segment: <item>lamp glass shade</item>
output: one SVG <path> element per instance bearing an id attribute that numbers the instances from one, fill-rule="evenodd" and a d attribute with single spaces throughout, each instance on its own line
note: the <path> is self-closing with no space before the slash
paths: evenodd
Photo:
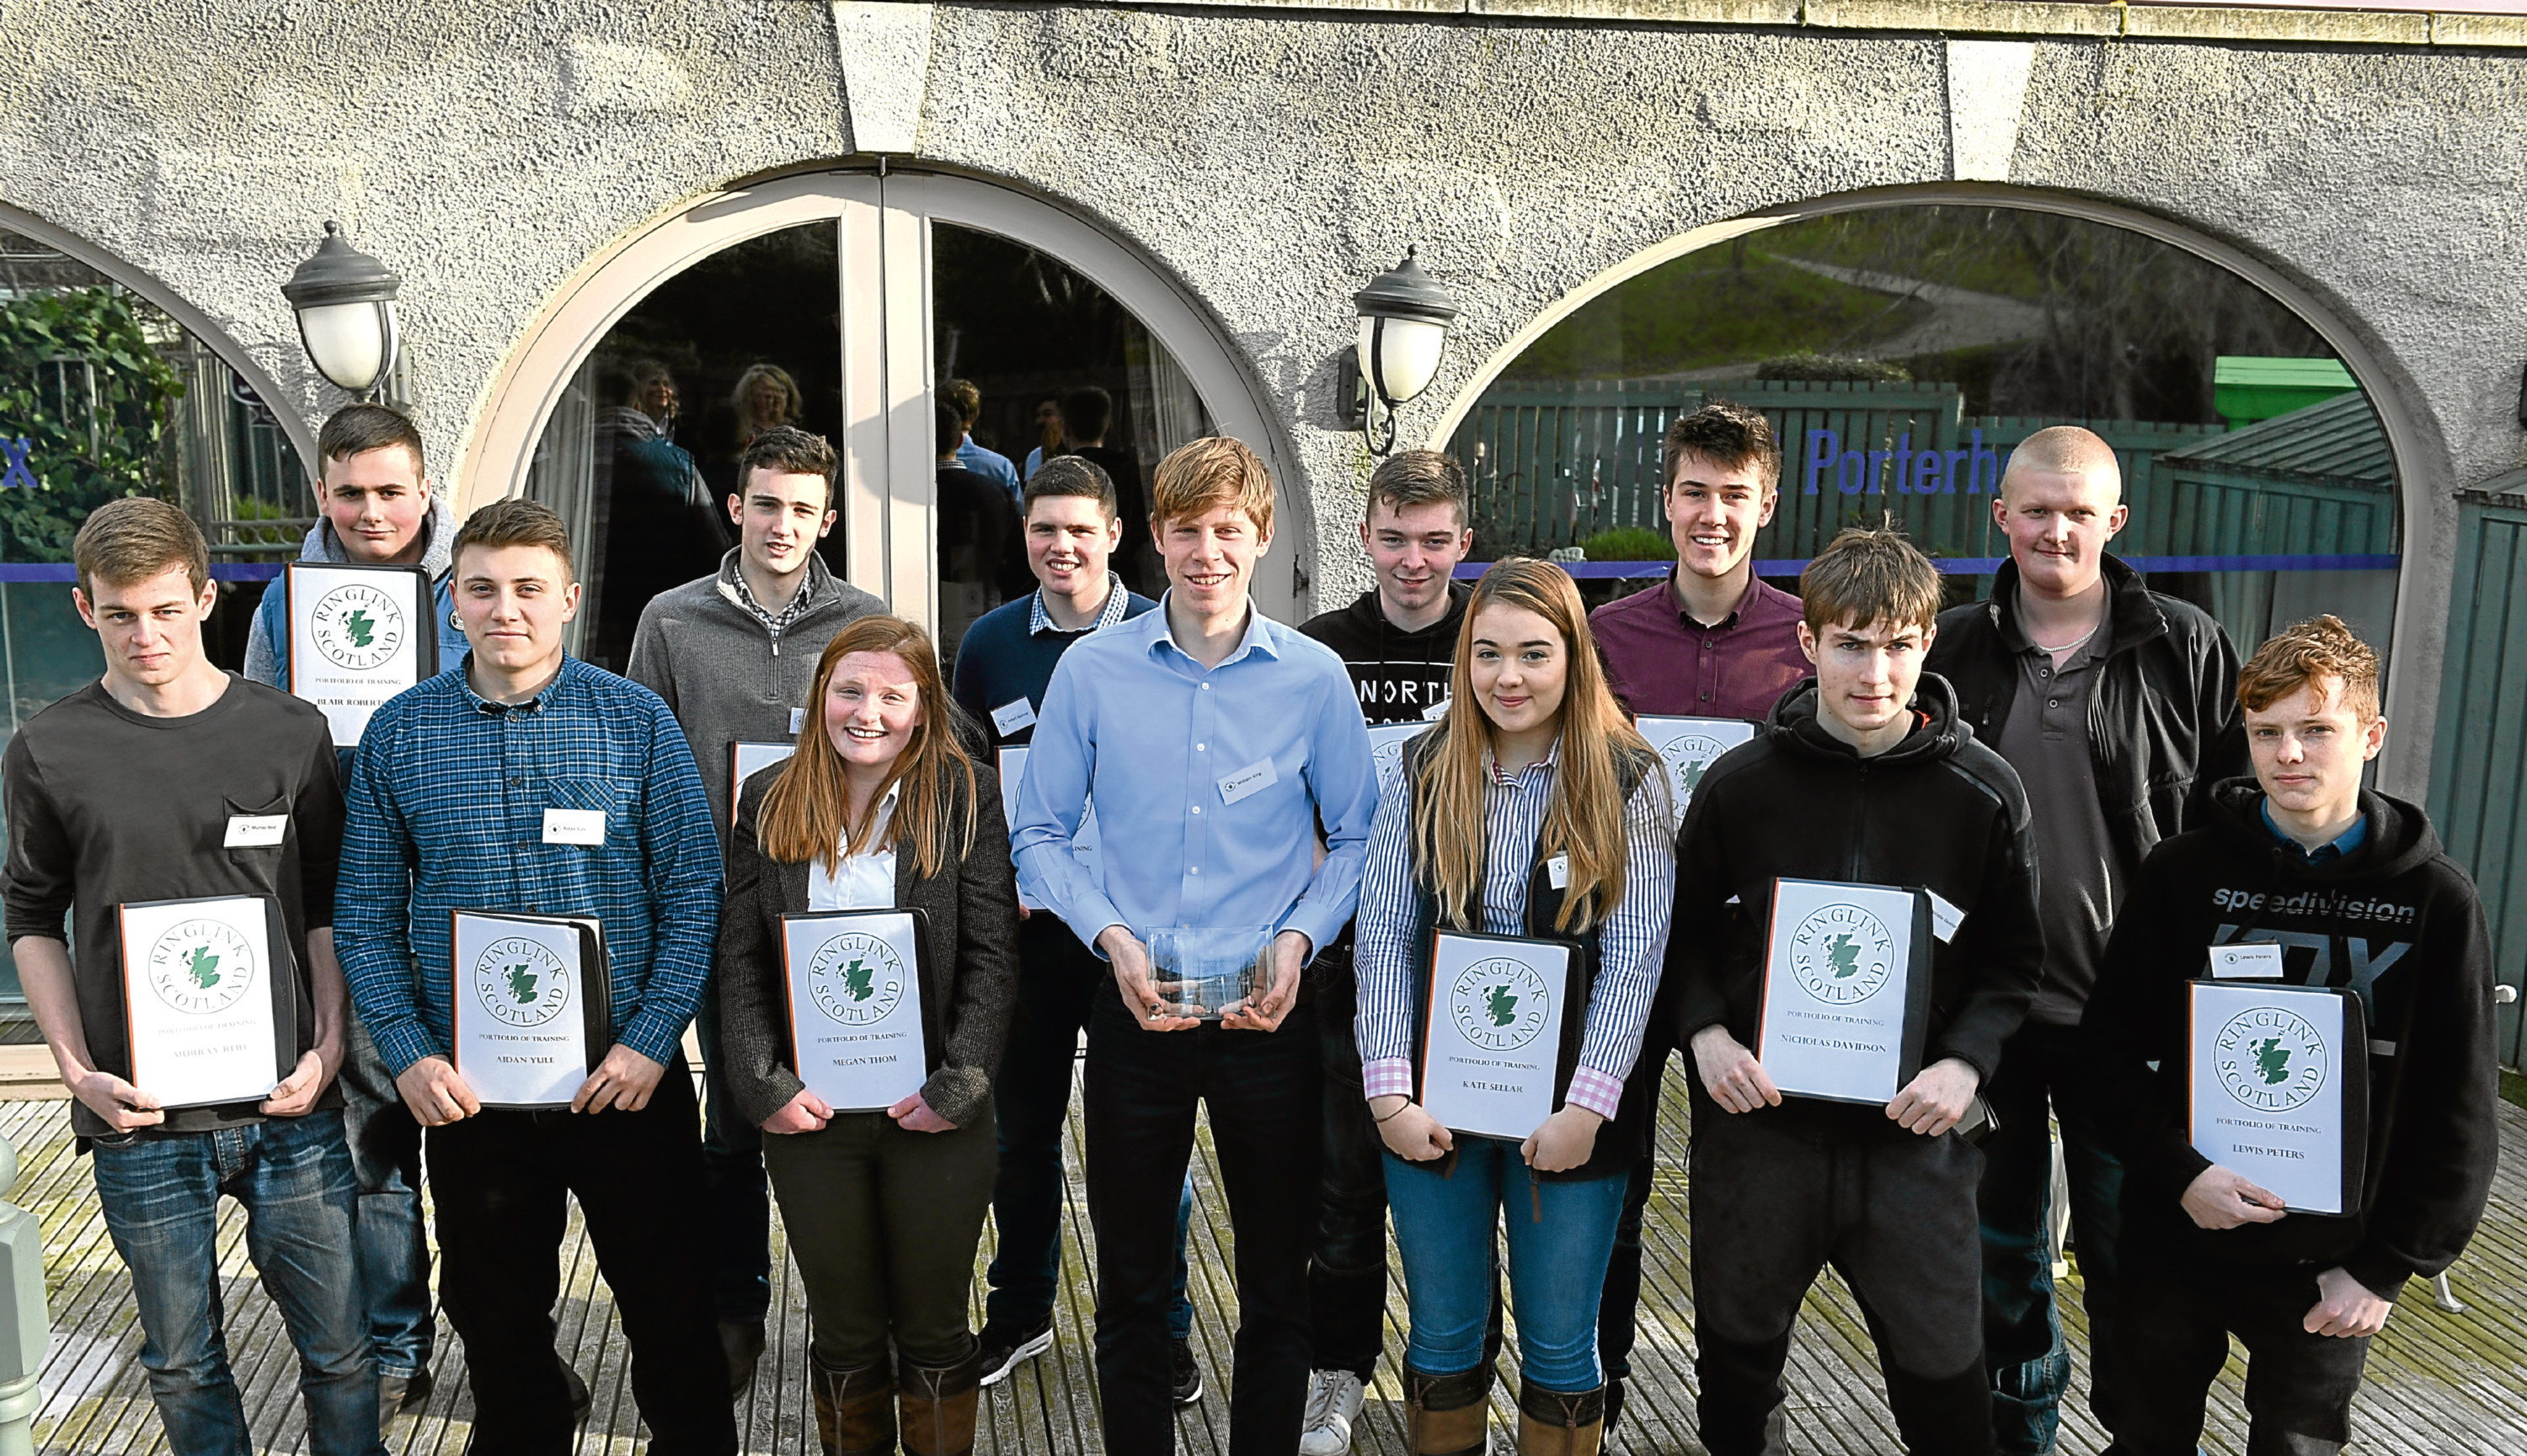
<path id="1" fill-rule="evenodd" d="M 387 301 L 359 301 L 309 306 L 298 311 L 302 339 L 312 361 L 329 381 L 353 394 L 369 391 L 392 366 L 396 328 L 393 303 Z"/>
<path id="2" fill-rule="evenodd" d="M 1415 398 L 1426 388 L 1437 372 L 1447 331 L 1445 324 L 1413 318 L 1363 316 L 1359 322 L 1358 356 L 1364 373 L 1375 372 L 1371 383 L 1384 401 L 1400 404 Z"/>

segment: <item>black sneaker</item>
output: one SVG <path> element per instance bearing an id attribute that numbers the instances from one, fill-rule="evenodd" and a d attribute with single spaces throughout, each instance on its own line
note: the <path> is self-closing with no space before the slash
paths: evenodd
<path id="1" fill-rule="evenodd" d="M 1171 1380 L 1172 1395 L 1176 1406 L 1189 1406 L 1199 1401 L 1204 1393 L 1204 1382 L 1201 1369 L 1191 1351 L 1189 1339 L 1179 1338 L 1173 1341 Z"/>
<path id="2" fill-rule="evenodd" d="M 1052 1321 L 1049 1317 L 1034 1326 L 1022 1329 L 987 1325 L 978 1337 L 980 1374 L 978 1382 L 985 1387 L 995 1384 L 1008 1377 L 1019 1363 L 1035 1358 L 1051 1348 L 1054 1338 Z"/>

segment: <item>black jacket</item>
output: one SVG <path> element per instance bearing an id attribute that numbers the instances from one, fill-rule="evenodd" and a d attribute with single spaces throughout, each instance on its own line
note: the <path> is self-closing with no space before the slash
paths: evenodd
<path id="1" fill-rule="evenodd" d="M 2141 575 L 2109 554 L 2101 562 L 2111 598 L 2109 653 L 2091 693 L 2089 729 L 2100 804 L 2127 878 L 2159 841 L 2194 826 L 2203 808 L 2196 787 L 2250 773 L 2236 691 L 2239 659 L 2217 621 L 2190 603 L 2148 590 Z M 2014 561 L 2002 563 L 1989 599 L 1941 612 L 1926 669 L 1949 679 L 1960 715 L 1985 743 L 1996 746 L 2018 690 L 2020 657 L 2031 645 L 2018 620 L 2019 575 Z"/>
<path id="2" fill-rule="evenodd" d="M 1396 628 L 1386 620 L 1373 588 L 1345 607 L 1319 614 L 1299 627 L 1303 633 L 1332 649 L 1343 658 L 1359 697 L 1365 719 L 1372 725 L 1422 721 L 1427 710 L 1448 697 L 1456 645 L 1472 589 L 1464 582 L 1450 582 L 1448 611 L 1431 627 L 1411 632 Z"/>
<path id="3" fill-rule="evenodd" d="M 931 1070 L 921 1093 L 934 1112 L 959 1127 L 971 1127 L 991 1104 L 992 1088 L 1016 1004 L 1018 906 L 998 779 L 988 757 L 977 757 L 972 807 L 977 821 L 971 846 L 951 854 L 936 876 L 923 877 L 909 848 L 898 853 L 896 906 L 923 911 L 926 921 L 925 1005 L 936 1008 L 943 1057 Z M 728 894 L 720 922 L 714 967 L 721 1045 L 706 1050 L 723 1059 L 730 1093 L 748 1121 L 759 1126 L 803 1088 L 793 1063 L 781 936 L 782 916 L 808 912 L 809 863 L 769 861 L 758 848 L 758 822 L 765 795 L 786 766 L 773 766 L 750 776 L 741 789 L 728 855 Z M 961 829 L 968 804 L 962 774 L 944 774 L 939 805 L 949 824 Z M 960 849 L 962 834 L 951 834 L 951 851 Z"/>
<path id="4" fill-rule="evenodd" d="M 2312 867 L 2276 839 L 2262 820 L 2263 792 L 2253 779 L 2223 781 L 2209 796 L 2208 825 L 2162 842 L 2142 866 L 2113 936 L 2083 1026 L 2084 1050 L 2105 1106 L 2122 1110 L 2123 1235 L 2203 1259 L 2247 1265 L 2342 1267 L 2378 1296 L 2393 1299 L 2408 1277 L 2444 1271 L 2465 1246 L 2483 1212 L 2499 1152 L 2492 948 L 2475 885 L 2445 851 L 2420 808 L 2381 794 L 2361 794 L 2368 837 L 2348 855 Z M 2368 1018 L 2369 1145 L 2357 1210 L 2339 1216 L 2293 1212 L 2275 1223 L 2214 1232 L 2194 1226 L 2179 1204 L 2184 1190 L 2210 1163 L 2191 1147 L 2186 1130 L 2186 982 L 2208 971 L 2208 947 L 2231 941 L 2282 943 L 2288 983 L 2356 987 Z"/>
<path id="5" fill-rule="evenodd" d="M 1813 678 L 1782 695 L 1762 733 L 1714 760 L 1693 795 L 1679 837 L 1677 888 L 1666 976 L 1676 982 L 1677 1042 L 1714 1024 L 1752 1047 L 1761 993 L 1767 915 L 1777 878 L 1798 878 L 1930 888 L 1964 912 L 1951 940 L 1934 945 L 1932 1008 L 1923 1063 L 1960 1057 L 1990 1081 L 2004 1041 L 2017 1029 L 2038 985 L 2044 957 L 2029 809 L 2016 773 L 1957 720 L 1949 685 L 1926 671 L 1915 693 L 1916 728 L 1901 744 L 1874 758 L 1863 759 L 1820 725 Z M 1876 1108 L 1857 1110 L 1894 1129 Z"/>

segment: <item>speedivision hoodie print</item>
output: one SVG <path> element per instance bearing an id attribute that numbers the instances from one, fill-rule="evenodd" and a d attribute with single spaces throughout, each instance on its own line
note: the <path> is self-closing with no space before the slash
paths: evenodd
<path id="1" fill-rule="evenodd" d="M 2372 1292 L 2392 1300 L 2409 1277 L 2437 1275 L 2460 1254 L 2482 1216 L 2499 1152 L 2492 947 L 2475 885 L 2445 851 L 2421 808 L 2386 794 L 2360 794 L 2367 835 L 2351 852 L 2312 866 L 2265 825 L 2262 788 L 2250 778 L 2217 784 L 2206 825 L 2161 842 L 2140 865 L 2084 1019 L 2084 1050 L 2108 1105 L 2123 1112 L 2124 1233 L 2200 1260 L 2263 1267 L 2343 1268 Z M 2287 984 L 2352 988 L 2367 1016 L 2369 1132 L 2362 1190 L 2353 1211 L 2339 1216 L 2294 1212 L 2273 1223 L 2213 1231 L 2195 1226 L 2180 1205 L 2185 1188 L 2211 1163 L 2190 1145 L 2187 1132 L 2187 982 L 2208 975 L 2208 948 L 2233 941 L 2281 944 Z"/>

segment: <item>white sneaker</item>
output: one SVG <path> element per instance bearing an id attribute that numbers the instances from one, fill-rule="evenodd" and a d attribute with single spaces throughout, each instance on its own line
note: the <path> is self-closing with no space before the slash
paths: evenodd
<path id="1" fill-rule="evenodd" d="M 1363 1409 L 1365 1393 L 1362 1380 L 1349 1372 L 1318 1370 L 1312 1373 L 1299 1448 L 1300 1456 L 1341 1456 L 1352 1448 L 1353 1425 Z"/>

